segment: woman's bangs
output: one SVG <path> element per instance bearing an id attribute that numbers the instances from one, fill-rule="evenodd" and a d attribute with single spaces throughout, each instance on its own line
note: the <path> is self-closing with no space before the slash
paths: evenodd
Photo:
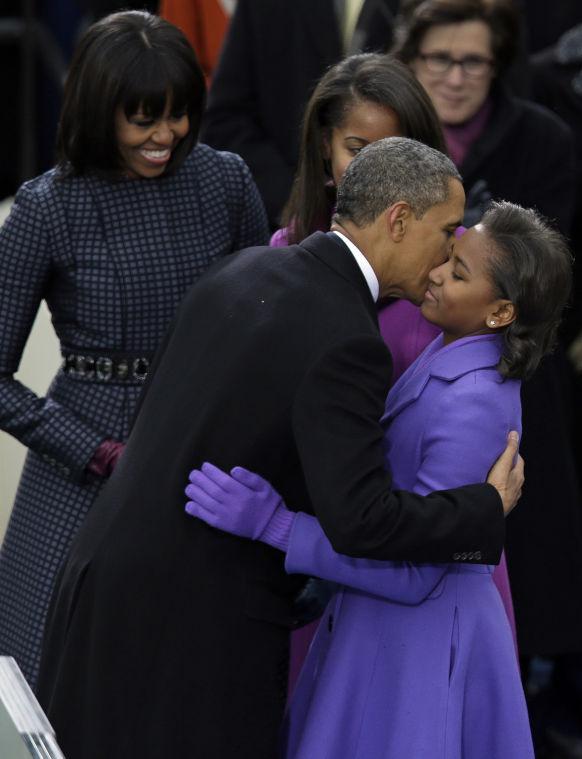
<path id="1" fill-rule="evenodd" d="M 139 111 L 149 118 L 157 119 L 163 115 L 167 105 L 168 97 L 171 99 L 172 113 L 177 115 L 193 112 L 196 103 L 195 80 L 194 73 L 181 62 L 175 60 L 164 60 L 157 56 L 148 56 L 147 60 L 141 60 L 128 75 L 126 79 L 126 85 L 121 95 L 121 101 L 126 117 L 130 117 Z"/>

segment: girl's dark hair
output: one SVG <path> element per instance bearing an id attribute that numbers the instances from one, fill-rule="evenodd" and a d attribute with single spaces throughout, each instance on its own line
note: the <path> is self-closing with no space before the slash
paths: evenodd
<path id="1" fill-rule="evenodd" d="M 493 245 L 493 253 L 490 260 L 489 269 L 494 285 L 496 297 L 510 300 L 516 308 L 516 319 L 504 331 L 504 350 L 498 368 L 503 377 L 527 378 L 533 373 L 543 356 L 552 350 L 563 310 L 568 300 L 572 284 L 572 258 L 565 239 L 536 212 L 508 202 L 493 203 L 480 221 Z"/>
<path id="2" fill-rule="evenodd" d="M 306 107 L 303 120 L 299 164 L 291 194 L 283 213 L 283 224 L 288 227 L 289 242 L 298 242 L 311 233 L 320 225 L 328 225 L 334 190 L 329 191 L 329 175 L 324 157 L 324 141 L 331 138 L 332 129 L 342 126 L 351 108 L 359 102 L 370 102 L 392 109 L 398 117 L 401 135 L 417 140 L 446 153 L 446 149 L 439 121 L 429 98 L 408 68 L 387 55 L 370 53 L 351 56 L 330 68 L 319 81 Z"/>
<path id="3" fill-rule="evenodd" d="M 494 62 L 496 73 L 501 74 L 510 66 L 516 55 L 520 37 L 520 16 L 514 0 L 403 0 L 395 30 L 395 42 L 392 51 L 396 58 L 409 65 L 418 56 L 423 38 L 429 29 L 438 25 L 461 23 L 469 21 L 483 21 L 490 29 Z"/>
<path id="4" fill-rule="evenodd" d="M 190 122 L 189 131 L 174 150 L 165 173 L 171 172 L 180 166 L 196 142 L 205 101 L 206 91 L 204 77 L 191 46 L 179 28 L 146 11 L 124 11 L 107 16 L 89 27 L 79 42 L 72 60 L 65 87 L 63 104 L 57 137 L 58 166 L 64 174 L 82 174 L 90 170 L 108 176 L 119 175 L 123 165 L 117 143 L 115 128 L 115 113 L 120 106 L 128 118 L 141 108 L 145 116 L 156 119 L 163 114 L 169 97 L 173 115 L 187 114 Z"/>

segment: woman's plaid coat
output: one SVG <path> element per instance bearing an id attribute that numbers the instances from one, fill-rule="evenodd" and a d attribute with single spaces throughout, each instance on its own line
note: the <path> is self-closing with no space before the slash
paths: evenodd
<path id="1" fill-rule="evenodd" d="M 0 555 L 0 655 L 14 655 L 32 686 L 35 682 L 46 610 L 56 573 L 72 537 L 97 494 L 102 481 L 87 474 L 86 466 L 104 439 L 126 440 L 141 386 L 140 381 L 97 381 L 58 372 L 45 398 L 40 398 L 13 378 L 41 300 L 46 299 L 63 354 L 150 355 L 156 349 L 184 293 L 212 262 L 240 248 L 265 242 L 268 234 L 263 206 L 246 165 L 238 156 L 198 145 L 175 175 L 160 178 L 110 181 L 94 177 L 59 178 L 55 169 L 23 185 L 0 235 L 0 427 L 30 448 Z"/>

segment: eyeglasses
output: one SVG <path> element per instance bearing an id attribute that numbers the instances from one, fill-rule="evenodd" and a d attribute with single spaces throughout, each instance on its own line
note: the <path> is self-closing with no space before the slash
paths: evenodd
<path id="1" fill-rule="evenodd" d="M 418 58 L 422 60 L 427 70 L 431 73 L 437 75 L 443 75 L 449 72 L 453 66 L 459 65 L 464 75 L 471 78 L 480 78 L 489 73 L 493 65 L 493 60 L 480 56 L 469 56 L 459 59 L 455 59 L 445 53 L 436 52 L 424 54 L 419 53 Z"/>

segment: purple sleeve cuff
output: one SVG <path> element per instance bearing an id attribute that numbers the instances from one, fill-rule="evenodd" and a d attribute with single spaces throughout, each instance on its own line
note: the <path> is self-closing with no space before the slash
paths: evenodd
<path id="1" fill-rule="evenodd" d="M 287 227 L 285 227 L 277 230 L 272 236 L 270 240 L 270 247 L 286 247 L 289 243 L 288 237 L 289 231 Z"/>
<path id="2" fill-rule="evenodd" d="M 278 506 L 260 535 L 259 540 L 286 553 L 289 543 L 290 535 L 296 514 L 288 509 L 284 506 Z"/>

